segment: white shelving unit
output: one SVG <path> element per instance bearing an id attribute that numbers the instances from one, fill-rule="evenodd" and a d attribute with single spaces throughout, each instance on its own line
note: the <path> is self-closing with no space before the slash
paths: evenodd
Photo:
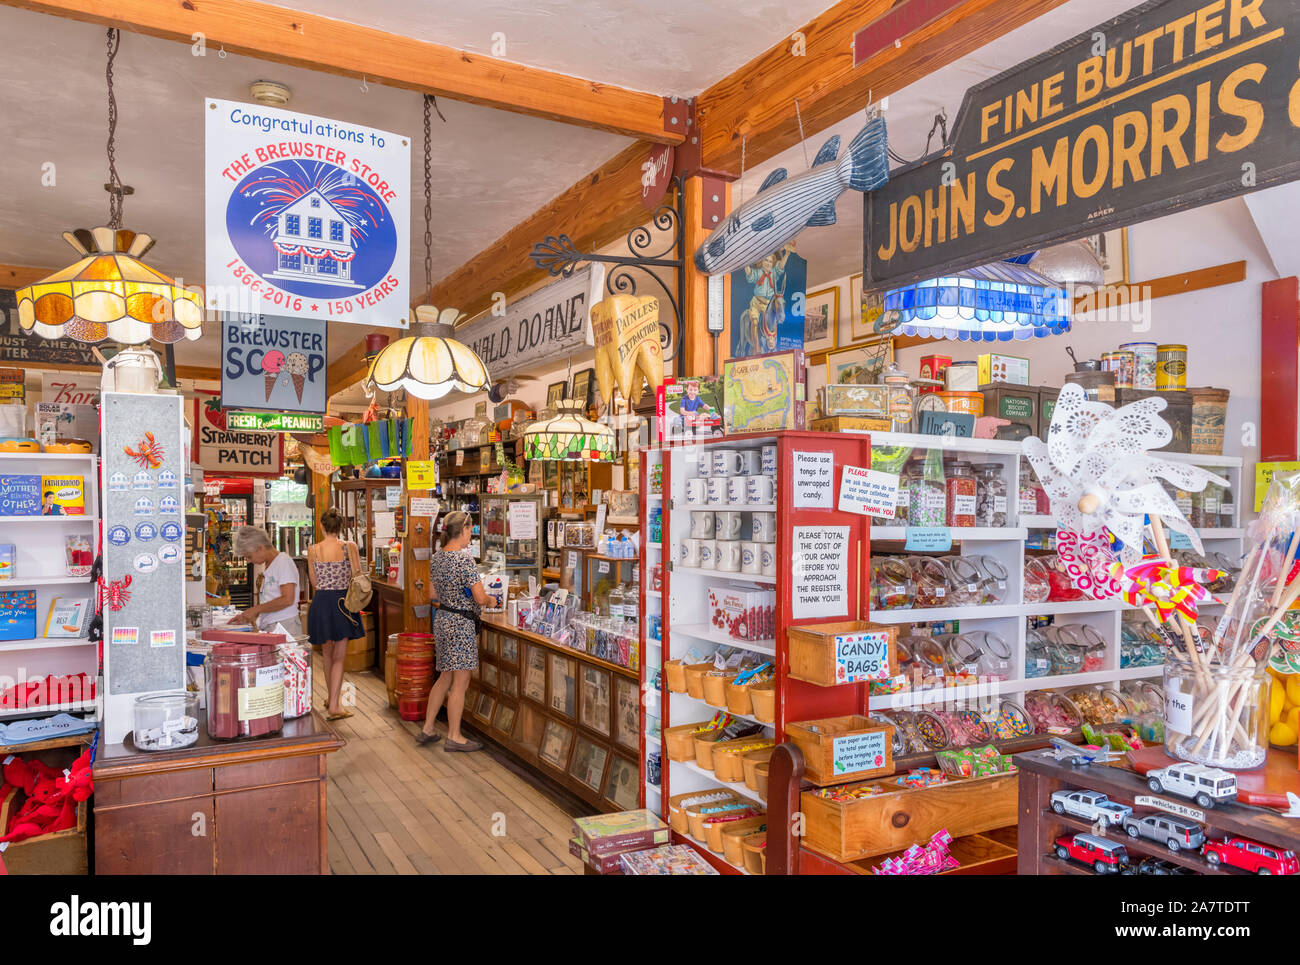
<path id="1" fill-rule="evenodd" d="M 1026 540 L 1035 531 L 1057 529 L 1052 516 L 1019 514 L 1016 493 L 1022 455 L 1019 443 L 976 439 L 938 440 L 934 437 L 909 434 L 873 433 L 870 440 L 875 447 L 897 446 L 924 449 L 939 447 L 977 462 L 999 462 L 1008 491 L 1007 525 L 1001 529 L 951 528 L 953 555 L 993 555 L 1008 571 L 1006 602 L 989 605 L 871 611 L 870 618 L 874 622 L 901 626 L 939 621 L 959 621 L 959 629 L 985 629 L 999 633 L 1012 647 L 1012 678 L 968 687 L 935 688 L 870 697 L 870 710 L 913 708 L 1006 695 L 1014 697 L 1035 690 L 1056 689 L 1161 676 L 1162 666 L 1119 668 L 1122 613 L 1130 608 L 1118 600 L 1022 603 Z M 1087 673 L 1024 678 L 1027 617 L 1056 616 L 1056 623 L 1083 623 L 1098 631 L 1108 644 L 1103 669 Z M 1161 453 L 1171 461 L 1202 466 L 1230 480 L 1233 497 L 1233 525 L 1210 527 L 1198 531 L 1207 548 L 1238 557 L 1243 533 L 1240 523 L 1242 460 L 1238 457 Z M 905 527 L 872 527 L 872 556 L 901 552 L 898 546 L 888 545 L 907 538 Z"/>
<path id="2" fill-rule="evenodd" d="M 65 536 L 86 535 L 94 552 L 98 545 L 100 504 L 99 500 L 98 457 L 91 455 L 45 453 L 0 453 L 0 475 L 76 475 L 84 478 L 85 514 L 64 516 L 0 516 L 0 542 L 16 545 L 15 577 L 0 582 L 0 590 L 12 591 L 30 589 L 35 591 L 37 632 L 41 632 L 54 597 L 83 597 L 94 601 L 94 587 L 87 577 L 66 576 Z M 96 645 L 85 638 L 36 638 L 0 642 L 0 688 L 21 680 L 84 673 L 94 680 L 98 670 Z M 95 701 L 86 703 L 56 707 L 42 707 L 0 712 L 0 719 L 46 716 L 61 709 L 74 713 L 95 712 Z"/>
<path id="3" fill-rule="evenodd" d="M 663 645 L 649 635 L 649 617 L 659 617 L 662 622 L 663 609 L 663 592 L 651 589 L 652 569 L 663 561 L 662 542 L 650 542 L 651 529 L 650 517 L 653 512 L 662 512 L 663 493 L 650 493 L 651 467 L 663 465 L 663 452 L 658 449 L 645 449 L 641 451 L 642 476 L 639 487 L 646 498 L 640 500 L 640 531 L 645 541 L 639 585 L 643 589 L 639 628 L 641 640 L 642 692 L 643 715 L 647 713 L 660 717 L 660 731 L 667 724 L 662 719 L 661 691 L 650 682 L 658 677 L 662 687 Z M 663 812 L 663 800 L 661 786 L 649 782 L 647 762 L 651 754 L 659 753 L 661 762 L 665 761 L 662 734 L 654 737 L 643 728 L 644 748 L 639 762 L 645 807 L 656 813 Z"/>

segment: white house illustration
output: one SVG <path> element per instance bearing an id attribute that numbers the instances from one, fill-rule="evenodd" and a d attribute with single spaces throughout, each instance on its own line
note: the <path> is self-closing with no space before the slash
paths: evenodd
<path id="1" fill-rule="evenodd" d="M 351 280 L 351 264 L 355 256 L 351 227 L 335 207 L 317 190 L 312 190 L 279 212 L 273 244 L 277 252 L 278 267 L 269 277 L 287 279 L 359 289 L 365 287 Z"/>

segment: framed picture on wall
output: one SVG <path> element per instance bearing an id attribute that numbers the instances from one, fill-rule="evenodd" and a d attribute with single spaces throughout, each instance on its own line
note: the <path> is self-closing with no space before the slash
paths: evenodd
<path id="1" fill-rule="evenodd" d="M 827 288 L 808 292 L 805 301 L 804 347 L 806 353 L 820 352 L 834 348 L 837 343 L 837 338 L 839 315 L 839 286 L 832 286 Z"/>
<path id="2" fill-rule="evenodd" d="M 891 336 L 877 336 L 870 340 L 827 353 L 827 385 L 848 384 L 873 384 L 878 382 L 880 370 L 894 361 L 893 340 Z"/>
<path id="3" fill-rule="evenodd" d="M 554 408 L 564 399 L 568 386 L 567 380 L 555 383 L 548 384 L 546 403 L 547 408 Z"/>
<path id="4" fill-rule="evenodd" d="M 873 326 L 883 312 L 883 293 L 877 292 L 863 294 L 863 277 L 861 273 L 850 277 L 850 295 L 849 302 L 850 336 L 852 343 L 879 337 Z"/>
<path id="5" fill-rule="evenodd" d="M 1104 269 L 1104 285 L 1127 285 L 1131 283 L 1130 268 L 1129 229 L 1125 227 L 1089 236 L 1085 239 L 1094 250 Z"/>
<path id="6" fill-rule="evenodd" d="M 593 383 L 594 369 L 589 368 L 573 374 L 570 398 L 586 406 L 591 403 L 591 392 Z"/>

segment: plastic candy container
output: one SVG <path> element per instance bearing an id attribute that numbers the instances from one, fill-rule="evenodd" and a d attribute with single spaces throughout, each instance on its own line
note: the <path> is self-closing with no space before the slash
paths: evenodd
<path id="1" fill-rule="evenodd" d="M 1048 569 L 1040 559 L 1028 556 L 1025 561 L 1023 594 L 1025 603 L 1037 603 L 1047 601 L 1050 591 L 1050 574 Z"/>
<path id="2" fill-rule="evenodd" d="M 209 736 L 214 739 L 230 739 L 272 736 L 282 730 L 284 715 L 284 697 L 283 668 L 276 648 L 241 644 L 218 643 L 213 645 L 207 662 L 208 684 L 207 710 Z"/>
<path id="3" fill-rule="evenodd" d="M 293 719 L 310 713 L 312 706 L 312 653 L 310 645 L 305 643 L 286 642 L 277 649 L 284 674 L 284 719 Z"/>

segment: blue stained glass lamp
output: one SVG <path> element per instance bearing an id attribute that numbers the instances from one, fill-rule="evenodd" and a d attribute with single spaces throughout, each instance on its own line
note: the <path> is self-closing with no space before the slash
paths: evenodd
<path id="1" fill-rule="evenodd" d="M 998 262 L 919 282 L 886 292 L 882 305 L 887 318 L 894 312 L 898 322 L 892 333 L 967 341 L 1012 341 L 1062 334 L 1070 330 L 1071 300 L 1067 289 L 1026 265 Z"/>

